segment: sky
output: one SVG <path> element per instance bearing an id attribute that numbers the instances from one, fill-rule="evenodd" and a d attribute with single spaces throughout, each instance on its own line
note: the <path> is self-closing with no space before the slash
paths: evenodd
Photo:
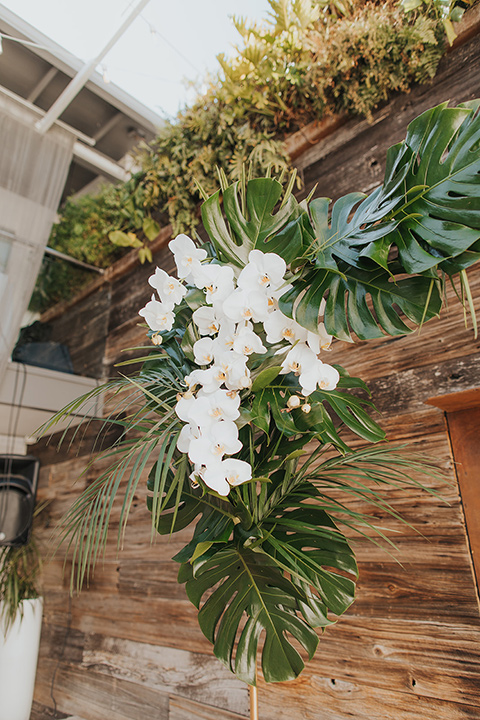
<path id="1" fill-rule="evenodd" d="M 200 90 L 206 71 L 215 72 L 218 68 L 217 53 L 231 54 L 240 38 L 229 16 L 245 16 L 252 20 L 258 21 L 266 18 L 269 10 L 268 0 L 151 0 L 97 69 L 106 79 L 120 87 L 162 117 L 172 118 L 184 106 L 190 104 L 195 96 L 195 86 Z M 2 0 L 2 4 L 79 58 L 85 61 L 97 56 L 138 0 L 33 0 Z"/>

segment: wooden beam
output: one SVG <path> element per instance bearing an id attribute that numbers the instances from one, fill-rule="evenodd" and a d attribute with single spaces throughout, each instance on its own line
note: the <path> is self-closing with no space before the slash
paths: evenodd
<path id="1" fill-rule="evenodd" d="M 428 404 L 441 409 L 448 413 L 480 407 L 480 388 L 473 389 L 441 395 L 429 399 L 425 401 Z"/>
<path id="2" fill-rule="evenodd" d="M 99 129 L 93 136 L 96 142 L 98 142 L 116 125 L 117 125 L 123 116 L 123 113 L 117 112 L 103 125 Z"/>
<path id="3" fill-rule="evenodd" d="M 34 103 L 39 96 L 48 85 L 58 73 L 58 69 L 55 67 L 51 67 L 45 74 L 38 82 L 34 87 L 26 98 L 28 102 Z"/>
<path id="4" fill-rule="evenodd" d="M 459 485 L 465 517 L 467 535 L 470 547 L 477 586 L 477 591 L 480 586 L 480 514 L 479 510 L 480 500 L 480 444 L 478 440 L 480 425 L 480 407 L 469 408 L 446 413 L 446 420 L 451 441 L 451 446 L 455 470 Z"/>

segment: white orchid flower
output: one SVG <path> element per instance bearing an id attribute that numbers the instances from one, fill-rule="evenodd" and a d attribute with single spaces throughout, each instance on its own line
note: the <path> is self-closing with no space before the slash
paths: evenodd
<path id="1" fill-rule="evenodd" d="M 282 369 L 279 374 L 286 374 L 292 371 L 295 375 L 299 376 L 310 368 L 314 366 L 316 362 L 320 362 L 314 352 L 304 343 L 297 343 L 287 354 L 282 363 Z"/>
<path id="2" fill-rule="evenodd" d="M 204 337 L 194 343 L 193 348 L 195 361 L 197 365 L 209 365 L 213 362 L 214 356 L 215 340 L 210 337 Z"/>
<path id="3" fill-rule="evenodd" d="M 293 344 L 299 341 L 303 343 L 307 340 L 308 331 L 297 323 L 296 321 L 287 317 L 279 310 L 275 310 L 269 314 L 264 322 L 264 326 L 267 341 L 273 344 L 286 340 Z"/>
<path id="4" fill-rule="evenodd" d="M 201 385 L 204 392 L 208 394 L 212 393 L 219 389 L 223 381 L 218 379 L 214 368 L 211 367 L 207 369 L 198 369 L 193 371 L 184 378 L 189 388 L 193 388 L 197 385 Z"/>
<path id="5" fill-rule="evenodd" d="M 210 394 L 203 394 L 195 399 L 195 401 L 188 413 L 188 421 L 196 423 L 200 428 L 205 428 L 221 420 L 232 421 L 236 420 L 239 416 L 240 397 L 234 392 L 220 389 Z"/>
<path id="6" fill-rule="evenodd" d="M 299 381 L 302 388 L 302 394 L 307 397 L 319 387 L 322 390 L 334 390 L 340 378 L 338 371 L 333 367 L 322 362 L 317 359 L 310 367 L 303 369 L 299 376 Z"/>
<path id="7" fill-rule="evenodd" d="M 179 397 L 175 406 L 175 410 L 176 414 L 179 418 L 185 422 L 190 423 L 190 411 L 193 407 L 196 401 L 196 399 L 191 392 Z"/>
<path id="8" fill-rule="evenodd" d="M 253 353 L 263 354 L 267 352 L 267 350 L 264 346 L 259 335 L 254 332 L 252 324 L 248 322 L 245 326 L 240 328 L 233 343 L 233 349 L 237 354 L 249 356 Z"/>
<path id="9" fill-rule="evenodd" d="M 232 458 L 228 458 L 220 462 L 207 467 L 203 474 L 203 479 L 206 485 L 210 487 L 220 494 L 227 496 L 232 486 L 237 486 L 252 479 L 252 468 L 247 462 Z"/>
<path id="10" fill-rule="evenodd" d="M 205 260 L 207 256 L 206 251 L 196 247 L 195 243 L 186 234 L 181 234 L 169 242 L 169 248 L 174 255 L 174 259 L 177 267 L 178 276 L 188 281 L 193 280 L 195 272 L 201 271 L 201 261 Z"/>
<path id="11" fill-rule="evenodd" d="M 318 332 L 316 333 L 308 331 L 307 339 L 307 343 L 310 348 L 317 354 L 330 348 L 334 336 L 328 334 L 325 327 L 324 323 L 319 323 L 318 328 Z"/>
<path id="12" fill-rule="evenodd" d="M 285 283 L 278 288 L 274 290 L 270 288 L 267 291 L 267 304 L 269 313 L 279 309 L 279 299 L 288 291 L 293 288 L 293 284 Z"/>
<path id="13" fill-rule="evenodd" d="M 334 390 L 338 383 L 340 379 L 340 375 L 336 368 L 332 366 L 322 362 L 322 367 L 319 372 L 318 383 L 319 389 L 327 391 Z"/>
<path id="14" fill-rule="evenodd" d="M 154 274 L 148 280 L 149 284 L 156 290 L 162 302 L 166 304 L 171 303 L 175 306 L 181 302 L 187 291 L 184 285 L 175 278 L 169 275 L 163 270 L 157 267 Z"/>
<path id="15" fill-rule="evenodd" d="M 188 453 L 190 460 L 194 463 L 198 463 L 208 466 L 217 463 L 222 460 L 225 454 L 230 455 L 239 452 L 242 448 L 242 444 L 238 438 L 238 429 L 234 422 L 222 421 L 213 425 L 199 437 L 190 441 Z"/>
<path id="16" fill-rule="evenodd" d="M 226 298 L 223 304 L 223 311 L 226 317 L 237 323 L 243 321 L 263 322 L 268 314 L 268 301 L 266 295 L 259 290 L 249 291 L 238 287 L 233 293 Z"/>
<path id="17" fill-rule="evenodd" d="M 221 302 L 234 291 L 234 273 L 232 267 L 213 264 L 202 265 L 195 275 L 195 285 L 200 289 L 205 289 L 206 302 L 210 304 Z"/>
<path id="18" fill-rule="evenodd" d="M 216 356 L 215 367 L 218 379 L 223 378 L 222 382 L 224 382 L 228 390 L 238 390 L 250 386 L 250 372 L 247 366 L 247 357 L 232 350 L 226 351 Z"/>
<path id="19" fill-rule="evenodd" d="M 238 276 L 237 286 L 245 290 L 260 289 L 265 292 L 268 289 L 275 289 L 283 283 L 283 279 L 286 272 L 286 263 L 280 256 L 275 253 L 264 253 L 258 250 L 252 250 L 249 254 L 249 261 Z"/>
<path id="20" fill-rule="evenodd" d="M 236 324 L 225 317 L 221 321 L 220 328 L 217 336 L 214 340 L 214 352 L 216 357 L 226 351 L 233 349 L 233 346 L 236 335 Z"/>
<path id="21" fill-rule="evenodd" d="M 192 315 L 193 321 L 197 326 L 201 335 L 214 335 L 220 330 L 220 322 L 214 309 L 212 306 L 203 306 L 194 311 Z"/>
<path id="22" fill-rule="evenodd" d="M 152 299 L 147 303 L 145 307 L 140 310 L 138 314 L 143 317 L 151 329 L 155 331 L 170 331 L 174 323 L 173 304 L 168 304 L 162 303 L 155 299 L 155 295 L 152 295 Z"/>
<path id="23" fill-rule="evenodd" d="M 177 444 L 176 445 L 178 450 L 183 453 L 188 453 L 190 446 L 191 441 L 200 437 L 201 435 L 200 429 L 195 425 L 188 423 L 182 429 L 177 440 Z"/>

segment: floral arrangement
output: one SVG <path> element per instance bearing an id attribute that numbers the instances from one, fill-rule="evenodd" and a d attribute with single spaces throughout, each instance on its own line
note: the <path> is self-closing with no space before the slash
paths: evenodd
<path id="1" fill-rule="evenodd" d="M 158 268 L 148 282 L 157 292 L 140 312 L 153 332 L 152 341 L 156 344 L 162 342 L 162 331 L 171 331 L 175 320 L 174 309 L 181 303 L 187 292 L 187 282 L 205 293 L 197 301 L 200 305 L 192 312 L 192 332 L 196 338 L 191 351 L 187 356 L 197 367 L 183 379 L 188 390 L 180 396 L 175 408 L 176 416 L 185 423 L 177 441 L 177 449 L 187 455 L 194 468 L 190 478 L 195 485 L 200 482 L 223 497 L 229 494 L 230 489 L 252 479 L 252 466 L 248 461 L 223 457 L 238 454 L 243 448 L 236 422 L 240 417 L 241 391 L 251 393 L 252 384 L 256 379 L 256 389 L 266 380 L 270 383 L 279 375 L 286 375 L 284 413 L 300 408 L 304 414 L 311 412 L 311 405 L 305 400 L 317 389 L 334 390 L 340 378 L 338 369 L 319 360 L 320 353 L 330 347 L 332 339 L 321 321 L 316 332 L 307 330 L 294 320 L 284 315 L 278 307 L 278 299 L 293 287 L 288 281 L 286 263 L 278 254 L 251 250 L 248 262 L 236 278 L 231 266 L 206 261 L 206 250 L 197 248 L 187 235 L 180 235 L 168 244 L 174 255 L 179 281 Z M 268 370 L 263 379 L 257 380 L 264 370 Z"/>
<path id="2" fill-rule="evenodd" d="M 208 238 L 201 246 L 183 234 L 171 241 L 178 279 L 158 268 L 148 281 L 155 293 L 140 311 L 151 341 L 144 355 L 122 364 L 143 362 L 140 373 L 113 381 L 67 407 L 52 423 L 101 393 L 108 393 L 111 414 L 106 420 L 124 428 L 122 440 L 104 452 L 113 462 L 74 504 L 64 519 L 63 534 L 73 551 L 78 588 L 91 571 L 104 545 L 115 496 L 123 493 L 118 540 L 121 544 L 136 487 L 148 468 L 148 504 L 152 520 L 152 533 L 171 534 L 193 525 L 191 539 L 174 558 L 180 565 L 178 579 L 197 608 L 200 627 L 212 644 L 215 655 L 240 678 L 254 687 L 259 653 L 266 682 L 294 679 L 315 651 L 322 631 L 353 603 L 357 570 L 354 553 L 345 533 L 352 530 L 390 542 L 368 516 L 346 501 L 350 497 L 394 514 L 381 487 L 417 485 L 417 472 L 439 475 L 431 463 L 381 443 L 385 433 L 369 414 L 374 410 L 364 383 L 340 366 L 325 362 L 333 337 L 349 341 L 409 333 L 441 311 L 445 277 L 460 284 L 459 297 L 473 307 L 466 269 L 480 258 L 480 100 L 452 108 L 443 104 L 424 113 L 409 126 L 406 139 L 388 151 L 384 183 L 368 196 L 353 192 L 333 204 L 326 198 L 308 199 L 299 204 L 292 194 L 293 178 L 284 192 L 280 182 L 268 176 L 229 184 L 220 172 L 221 190 L 204 201 L 201 218 Z M 373 445 L 351 448 L 353 437 Z"/>

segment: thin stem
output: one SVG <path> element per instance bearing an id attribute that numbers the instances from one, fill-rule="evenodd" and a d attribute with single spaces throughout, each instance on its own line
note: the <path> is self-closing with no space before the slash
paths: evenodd
<path id="1" fill-rule="evenodd" d="M 259 720 L 258 709 L 258 695 L 256 686 L 251 685 L 249 686 L 250 702 L 250 720 Z"/>

